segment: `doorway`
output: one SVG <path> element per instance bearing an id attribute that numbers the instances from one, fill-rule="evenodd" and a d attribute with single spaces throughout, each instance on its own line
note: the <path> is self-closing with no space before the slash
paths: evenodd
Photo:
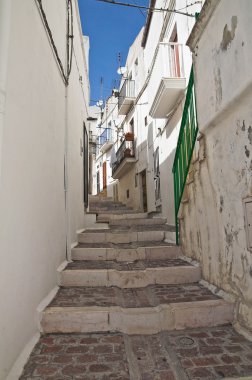
<path id="1" fill-rule="evenodd" d="M 155 199 L 156 201 L 160 200 L 161 196 L 160 185 L 160 177 L 159 160 L 159 148 L 158 146 L 154 153 L 154 175 L 155 193 Z"/>
<path id="2" fill-rule="evenodd" d="M 97 184 L 97 194 L 101 193 L 100 192 L 100 175 L 99 171 L 97 171 L 96 178 L 97 182 L 96 180 Z"/>
<path id="3" fill-rule="evenodd" d="M 107 162 L 105 162 L 107 161 L 103 162 L 103 189 L 106 189 L 107 187 Z"/>
<path id="4" fill-rule="evenodd" d="M 143 211 L 146 212 L 147 212 L 148 208 L 147 199 L 147 183 L 146 174 L 146 170 L 145 170 L 140 173 L 141 177 L 142 193 L 142 199 Z"/>
<path id="5" fill-rule="evenodd" d="M 170 38 L 171 46 L 171 54 L 170 61 L 171 59 L 170 65 L 171 63 L 172 76 L 175 77 L 181 77 L 181 70 L 179 46 L 178 42 L 177 25 L 175 24 L 173 31 Z"/>

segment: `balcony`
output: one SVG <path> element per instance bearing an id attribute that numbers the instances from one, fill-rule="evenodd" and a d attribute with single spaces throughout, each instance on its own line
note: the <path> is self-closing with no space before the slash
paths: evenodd
<path id="1" fill-rule="evenodd" d="M 129 110 L 131 107 L 135 99 L 135 81 L 126 79 L 124 82 L 119 94 L 118 107 L 118 114 L 121 115 L 126 115 Z"/>
<path id="2" fill-rule="evenodd" d="M 112 129 L 110 128 L 105 128 L 101 135 L 99 137 L 99 141 L 100 151 L 104 153 L 105 152 L 109 150 L 113 145 L 112 136 Z"/>
<path id="3" fill-rule="evenodd" d="M 134 141 L 128 141 L 125 139 L 120 146 L 116 153 L 116 161 L 112 166 L 112 177 L 115 179 L 119 179 L 130 170 L 132 166 L 136 161 L 135 156 L 134 145 Z"/>
<path id="4" fill-rule="evenodd" d="M 149 88 L 150 99 L 153 95 L 151 102 L 150 116 L 154 118 L 166 118 L 178 101 L 184 94 L 186 87 L 186 80 L 184 72 L 183 53 L 183 45 L 176 43 L 160 43 L 157 58 L 150 81 Z"/>

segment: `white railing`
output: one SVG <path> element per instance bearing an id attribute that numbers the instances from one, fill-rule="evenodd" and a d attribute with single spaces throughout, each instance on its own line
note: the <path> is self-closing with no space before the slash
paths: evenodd
<path id="1" fill-rule="evenodd" d="M 135 81 L 133 80 L 125 79 L 125 80 L 120 90 L 119 97 L 118 106 L 119 110 L 120 108 L 123 103 L 125 99 L 130 98 L 135 98 Z"/>

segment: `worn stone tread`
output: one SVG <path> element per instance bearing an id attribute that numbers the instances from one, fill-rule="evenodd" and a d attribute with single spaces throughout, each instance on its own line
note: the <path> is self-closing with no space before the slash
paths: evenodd
<path id="1" fill-rule="evenodd" d="M 123 289 L 116 287 L 61 287 L 49 307 L 80 307 L 101 306 L 99 307 L 120 306 L 126 308 L 155 307 L 162 304 L 186 302 L 213 300 L 219 299 L 219 297 L 211 292 L 200 284 L 196 283 L 194 284 L 172 285 L 150 285 L 144 288 L 133 288 Z"/>
<path id="2" fill-rule="evenodd" d="M 119 333 L 65 334 L 49 334 L 41 336 L 32 353 L 19 380 L 68 380 L 72 379 L 93 380 L 217 380 L 229 377 L 240 378 L 244 376 L 252 376 L 252 342 L 247 341 L 229 325 L 220 327 L 186 330 L 179 332 L 164 332 L 153 335 L 134 335 L 130 336 Z"/>
<path id="3" fill-rule="evenodd" d="M 130 248 L 135 249 L 141 247 L 156 247 L 165 246 L 163 247 L 175 246 L 175 244 L 167 243 L 163 241 L 158 241 L 160 242 L 154 241 L 142 241 L 137 242 L 125 243 L 111 243 L 107 242 L 101 243 L 79 243 L 73 248 L 106 248 L 125 249 Z"/>
<path id="4" fill-rule="evenodd" d="M 185 260 L 178 258 L 177 259 L 157 260 L 139 260 L 132 262 L 103 261 L 94 261 L 90 260 L 82 261 L 75 261 L 70 263 L 66 266 L 65 270 L 88 270 L 107 269 L 111 269 L 119 271 L 127 271 L 144 270 L 148 268 L 161 268 L 183 266 L 193 266 Z"/>
<path id="5" fill-rule="evenodd" d="M 112 233 L 131 232 L 160 231 L 164 231 L 175 232 L 175 227 L 171 225 L 166 224 L 158 225 L 152 224 L 154 225 L 137 225 L 125 226 L 109 225 L 108 228 L 104 229 L 100 228 L 101 229 L 87 229 L 82 232 L 83 234 L 88 233 Z"/>

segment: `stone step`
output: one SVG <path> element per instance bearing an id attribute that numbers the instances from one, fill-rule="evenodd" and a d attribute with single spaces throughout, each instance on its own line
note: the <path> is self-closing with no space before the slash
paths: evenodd
<path id="1" fill-rule="evenodd" d="M 99 287 L 78 287 L 60 288 L 56 296 L 49 306 L 41 314 L 41 328 L 44 333 L 66 333 L 89 332 L 116 331 L 128 334 L 152 334 L 167 330 L 180 330 L 188 328 L 194 328 L 215 326 L 227 324 L 233 321 L 234 304 L 222 299 L 199 284 L 186 284 L 182 285 L 152 285 L 145 288 L 126 289 Z"/>
<path id="2" fill-rule="evenodd" d="M 98 213 L 108 212 L 112 212 L 113 213 L 115 211 L 122 213 L 126 211 L 132 211 L 132 208 L 131 208 L 124 206 L 99 206 L 95 207 L 89 207 L 89 212 Z"/>
<path id="3" fill-rule="evenodd" d="M 116 233 L 106 232 L 96 233 L 90 232 L 82 233 L 78 234 L 78 242 L 81 243 L 97 243 L 97 242 L 101 243 L 105 242 L 117 244 L 120 243 L 128 243 L 140 241 L 163 241 L 165 238 L 165 231 L 150 231 L 146 232 L 142 231 L 140 232 L 126 232 Z"/>
<path id="4" fill-rule="evenodd" d="M 159 245 L 155 242 L 143 243 L 139 242 L 134 244 L 121 244 L 115 245 L 108 243 L 104 248 L 104 244 L 96 244 L 96 247 L 93 247 L 93 244 L 81 244 L 76 247 L 72 249 L 72 260 L 107 260 L 124 261 L 147 260 L 158 260 L 175 258 L 179 257 L 182 253 L 180 247 L 176 246 L 169 245 L 163 242 L 163 245 Z"/>
<path id="5" fill-rule="evenodd" d="M 194 266 L 184 260 L 178 259 L 160 260 L 136 261 L 131 263 L 127 262 L 105 261 L 78 261 L 70 263 L 59 274 L 59 285 L 65 287 L 87 286 L 94 287 L 103 286 L 108 287 L 115 286 L 121 288 L 136 288 L 145 287 L 152 284 L 177 284 L 192 283 L 200 281 L 201 275 L 201 271 L 199 267 Z"/>
<path id="6" fill-rule="evenodd" d="M 99 213 L 99 215 L 97 217 L 97 222 L 108 222 L 118 220 L 124 220 L 128 219 L 132 220 L 139 219 L 145 219 L 149 216 L 148 215 L 147 213 L 142 213 L 135 211 L 137 212 L 121 213 Z"/>
<path id="7" fill-rule="evenodd" d="M 107 215 L 108 213 L 110 217 L 111 213 L 113 215 L 118 215 L 122 217 L 125 214 L 129 214 L 138 215 L 139 213 L 139 211 L 137 210 L 132 210 L 132 208 L 128 208 L 123 210 L 114 209 L 113 211 L 109 210 L 106 210 L 98 212 L 99 216 L 102 214 L 103 215 Z"/>
<path id="8" fill-rule="evenodd" d="M 105 202 L 103 201 L 115 202 L 113 197 L 107 197 L 101 196 L 103 197 L 96 195 L 89 195 L 89 203 L 98 202 Z"/>
<path id="9" fill-rule="evenodd" d="M 136 218 L 134 219 L 121 219 L 119 220 L 115 219 L 110 220 L 109 223 L 112 226 L 125 226 L 140 225 L 144 226 L 145 225 L 162 225 L 166 224 L 167 219 L 165 218 Z"/>
<path id="10" fill-rule="evenodd" d="M 89 205 L 93 206 L 94 205 L 107 205 L 105 204 L 112 205 L 126 205 L 124 204 L 123 203 L 118 201 L 119 202 L 116 202 L 112 200 L 104 199 L 100 199 L 102 200 L 93 200 L 89 202 Z"/>
<path id="11" fill-rule="evenodd" d="M 105 202 L 103 203 L 93 203 L 89 204 L 89 209 L 92 208 L 110 208 L 114 209 L 112 208 L 118 209 L 116 208 L 121 209 L 119 208 L 123 209 L 127 208 L 127 206 L 121 203 L 113 203 Z"/>

